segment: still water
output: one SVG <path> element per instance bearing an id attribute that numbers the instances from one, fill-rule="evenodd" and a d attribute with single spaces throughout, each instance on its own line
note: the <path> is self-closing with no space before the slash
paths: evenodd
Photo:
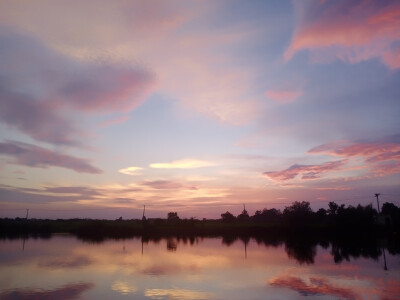
<path id="1" fill-rule="evenodd" d="M 395 251 L 378 247 L 355 249 L 327 243 L 301 246 L 288 242 L 268 242 L 252 239 L 197 238 L 187 239 L 170 238 L 155 240 L 144 240 L 137 238 L 122 240 L 108 240 L 96 243 L 80 240 L 73 236 L 65 235 L 57 235 L 47 239 L 17 239 L 0 241 L 0 299 L 56 299 L 60 300 L 75 299 L 303 299 L 400 299 L 400 255 Z"/>

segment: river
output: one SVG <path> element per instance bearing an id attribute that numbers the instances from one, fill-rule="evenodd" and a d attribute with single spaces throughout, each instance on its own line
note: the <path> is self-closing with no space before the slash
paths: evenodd
<path id="1" fill-rule="evenodd" d="M 297 241 L 279 241 L 257 240 L 253 238 L 175 238 L 107 240 L 99 242 L 81 240 L 71 235 L 54 235 L 48 238 L 8 239 L 0 239 L 0 299 L 55 299 L 59 300 L 76 299 L 300 299 L 400 299 L 400 255 L 398 249 L 385 246 L 388 242 L 382 241 L 370 247 L 358 247 L 328 242 L 309 244 Z"/>

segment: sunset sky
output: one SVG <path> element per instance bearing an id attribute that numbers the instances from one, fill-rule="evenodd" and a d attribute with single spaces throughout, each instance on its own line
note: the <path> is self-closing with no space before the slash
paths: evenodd
<path id="1" fill-rule="evenodd" d="M 27 208 L 31 218 L 141 218 L 144 204 L 147 217 L 166 217 L 168 211 L 177 211 L 180 217 L 217 218 L 226 210 L 238 215 L 245 205 L 250 214 L 265 208 L 284 208 L 294 201 L 310 201 L 313 209 L 327 206 L 329 201 L 350 205 L 376 203 L 374 193 L 381 193 L 380 202 L 400 203 L 400 1 L 202 1 L 58 0 L 16 1 L 0 0 L 0 217 L 25 217 Z"/>

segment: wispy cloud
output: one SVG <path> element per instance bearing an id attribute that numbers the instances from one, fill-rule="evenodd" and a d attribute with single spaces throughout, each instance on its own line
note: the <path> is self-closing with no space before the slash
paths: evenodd
<path id="1" fill-rule="evenodd" d="M 313 148 L 307 152 L 311 154 L 328 154 L 328 155 L 344 157 L 350 159 L 355 159 L 360 158 L 364 160 L 365 166 L 370 168 L 372 173 L 379 176 L 384 176 L 392 174 L 400 173 L 400 143 L 397 142 L 398 135 L 391 137 L 392 141 L 386 140 L 387 141 L 367 142 L 363 143 L 351 142 L 336 142 L 324 144 Z"/>
<path id="2" fill-rule="evenodd" d="M 144 169 L 140 167 L 130 166 L 132 167 L 129 167 L 121 169 L 118 170 L 119 173 L 127 175 L 140 175 L 140 170 Z"/>
<path id="3" fill-rule="evenodd" d="M 129 116 L 125 115 L 121 115 L 123 116 L 119 116 L 119 117 L 107 120 L 104 121 L 99 124 L 99 128 L 100 127 L 102 128 L 107 127 L 111 125 L 114 125 L 123 123 L 129 119 Z"/>
<path id="4" fill-rule="evenodd" d="M 299 90 L 269 90 L 267 91 L 266 92 L 266 96 L 269 98 L 274 100 L 278 102 L 284 103 L 288 103 L 293 101 L 299 97 L 303 94 L 303 92 Z"/>
<path id="5" fill-rule="evenodd" d="M 152 188 L 155 189 L 180 189 L 197 190 L 197 187 L 195 186 L 186 186 L 178 182 L 166 180 L 158 180 L 154 181 L 146 181 L 141 183 L 141 185 L 147 186 Z"/>
<path id="6" fill-rule="evenodd" d="M 56 187 L 46 187 L 44 191 L 57 194 L 71 194 L 78 195 L 87 199 L 92 197 L 95 196 L 101 195 L 100 191 L 98 189 L 94 189 L 89 187 L 79 186 L 60 186 Z"/>
<path id="7" fill-rule="evenodd" d="M 380 176 L 385 176 L 393 174 L 399 174 L 400 172 L 400 161 L 395 162 L 380 164 L 373 166 L 372 171 L 375 175 Z"/>
<path id="8" fill-rule="evenodd" d="M 287 181 L 296 178 L 299 174 L 303 180 L 320 178 L 322 174 L 325 174 L 333 171 L 354 172 L 350 177 L 359 178 L 366 178 L 366 174 L 360 177 L 359 171 L 367 172 L 367 175 L 384 176 L 392 174 L 400 173 L 399 167 L 400 161 L 400 145 L 398 142 L 398 134 L 375 142 L 364 142 L 336 141 L 320 145 L 309 150 L 307 154 L 329 155 L 342 158 L 342 160 L 333 161 L 320 164 L 307 165 L 295 164 L 281 171 L 272 171 L 264 172 L 263 174 L 273 180 L 278 181 Z M 361 166 L 360 159 L 364 162 Z"/>
<path id="9" fill-rule="evenodd" d="M 14 158 L 13 163 L 38 168 L 46 168 L 54 166 L 69 169 L 81 173 L 101 174 L 103 171 L 91 165 L 89 160 L 75 157 L 68 155 L 59 153 L 37 146 L 25 143 L 8 141 L 0 143 L 0 154 L 10 156 Z"/>
<path id="10" fill-rule="evenodd" d="M 345 143 L 335 142 L 321 145 L 313 148 L 308 151 L 308 153 L 315 154 L 327 154 L 337 156 L 352 157 L 357 156 L 365 158 L 367 162 L 378 162 L 394 160 L 400 160 L 400 143 L 383 143 L 379 142 L 369 143 L 355 143 L 349 142 Z"/>
<path id="11" fill-rule="evenodd" d="M 302 174 L 302 179 L 313 179 L 320 178 L 321 174 L 340 169 L 346 164 L 347 160 L 341 160 L 328 162 L 322 164 L 310 165 L 298 165 L 296 164 L 284 170 L 280 171 L 274 171 L 264 172 L 263 174 L 270 178 L 274 180 L 281 181 L 285 181 L 293 179 L 300 174 Z"/>
<path id="12" fill-rule="evenodd" d="M 400 4 L 396 1 L 368 1 L 364 0 L 354 1 L 341 0 L 332 2 L 331 1 L 303 1 L 294 3 L 298 18 L 298 25 L 295 31 L 290 45 L 285 53 L 285 59 L 289 60 L 298 52 L 302 50 L 309 50 L 313 61 L 328 62 L 336 59 L 351 63 L 355 63 L 373 58 L 379 58 L 389 68 L 396 69 L 400 67 L 400 49 L 398 45 L 400 38 Z"/>
<path id="13" fill-rule="evenodd" d="M 163 163 L 154 163 L 150 164 L 151 169 L 152 168 L 165 169 L 187 169 L 198 168 L 214 166 L 216 164 L 215 163 L 208 161 L 193 159 L 182 159 L 180 160 L 176 160 L 171 162 Z"/>

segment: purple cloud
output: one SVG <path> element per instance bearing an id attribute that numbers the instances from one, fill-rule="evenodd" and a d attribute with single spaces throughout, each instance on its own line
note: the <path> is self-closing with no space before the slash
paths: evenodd
<path id="1" fill-rule="evenodd" d="M 8 28 L 0 27 L 0 92 L 0 121 L 28 135 L 36 140 L 54 144 L 79 145 L 78 141 L 82 136 L 82 129 L 76 127 L 73 122 L 72 115 L 68 116 L 68 108 L 81 113 L 95 113 L 126 112 L 131 110 L 143 102 L 152 89 L 155 81 L 153 74 L 141 67 L 118 64 L 110 65 L 78 61 L 57 52 L 48 47 L 39 40 L 28 35 L 13 31 Z"/>
<path id="2" fill-rule="evenodd" d="M 72 145 L 78 145 L 80 144 L 75 137 L 80 134 L 71 121 L 60 115 L 60 113 L 46 103 L 21 94 L 9 92 L 3 86 L 0 78 L 0 121 L 23 132 L 36 140 L 48 142 L 53 144 Z"/>
<path id="3" fill-rule="evenodd" d="M 186 189 L 195 190 L 198 188 L 194 186 L 185 186 L 177 182 L 170 181 L 164 180 L 157 180 L 155 181 L 146 181 L 141 183 L 141 185 L 147 186 L 152 188 L 155 189 Z"/>
<path id="4" fill-rule="evenodd" d="M 25 143 L 17 142 L 6 142 L 4 143 L 0 143 L 0 154 L 8 155 L 14 158 L 14 163 L 31 167 L 46 168 L 51 166 L 55 166 L 70 169 L 80 173 L 84 173 L 99 174 L 103 171 L 91 165 L 87 159 L 78 158 L 64 154 L 62 154 L 37 146 Z"/>
<path id="5" fill-rule="evenodd" d="M 115 198 L 114 201 L 115 203 L 122 204 L 129 204 L 134 202 L 135 201 L 134 199 L 124 198 L 120 197 L 122 198 Z"/>
<path id="6" fill-rule="evenodd" d="M 64 85 L 57 91 L 58 97 L 57 103 L 61 106 L 68 106 L 80 111 L 91 112 L 129 111 L 141 103 L 153 84 L 153 75 L 144 70 L 118 66 L 90 66 L 84 70 L 77 76 L 69 78 L 69 82 Z"/>
<path id="7" fill-rule="evenodd" d="M 63 186 L 59 187 L 47 187 L 45 191 L 53 193 L 70 194 L 77 194 L 85 197 L 89 197 L 101 195 L 101 193 L 97 190 L 92 188 L 79 186 Z"/>

